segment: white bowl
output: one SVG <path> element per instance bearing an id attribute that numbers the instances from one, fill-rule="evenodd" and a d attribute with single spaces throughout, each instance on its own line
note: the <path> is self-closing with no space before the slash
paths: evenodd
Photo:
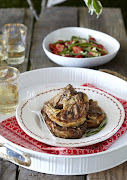
<path id="1" fill-rule="evenodd" d="M 95 30 L 79 27 L 65 27 L 67 28 L 62 28 L 54 31 L 49 34 L 44 38 L 43 43 L 43 47 L 44 51 L 49 58 L 51 60 L 57 64 L 64 66 L 79 67 L 92 67 L 104 64 L 110 61 L 115 57 L 118 52 L 120 47 L 120 43 L 117 40 L 110 36 L 106 34 Z M 77 36 L 88 39 L 89 35 L 90 35 L 96 39 L 96 41 L 104 46 L 108 52 L 108 54 L 103 56 L 98 57 L 80 58 L 66 57 L 57 55 L 52 53 L 49 47 L 49 43 L 53 43 L 59 40 L 71 40 L 72 35 L 73 36 Z"/>

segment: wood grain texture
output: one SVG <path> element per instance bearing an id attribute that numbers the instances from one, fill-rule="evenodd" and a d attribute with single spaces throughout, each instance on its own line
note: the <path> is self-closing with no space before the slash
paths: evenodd
<path id="1" fill-rule="evenodd" d="M 127 62 L 126 58 L 127 54 L 127 50 L 126 33 L 125 28 L 121 12 L 119 8 L 104 8 L 102 13 L 98 19 L 94 13 L 93 17 L 88 14 L 88 10 L 85 8 L 80 8 L 79 13 L 79 25 L 82 27 L 88 28 L 100 31 L 110 35 L 115 38 L 119 41 L 121 45 L 120 50 L 117 55 L 113 60 L 108 63 L 98 67 L 97 67 L 93 69 L 98 69 L 103 68 L 112 70 L 117 72 L 125 76 L 127 76 Z"/>
<path id="2" fill-rule="evenodd" d="M 127 162 L 126 162 L 121 165 L 116 167 L 109 170 L 104 171 L 99 173 L 95 173 L 87 176 L 87 180 L 126 180 L 127 178 Z"/>
<path id="3" fill-rule="evenodd" d="M 4 8 L 6 9 L 2 8 L 4 9 L 0 9 L 0 16 L 1 18 L 0 23 L 0 27 L 1 27 L 6 24 L 11 23 L 23 23 L 24 17 L 24 9 L 22 8 Z"/>
<path id="4" fill-rule="evenodd" d="M 44 174 L 36 172 L 29 170 L 27 170 L 23 168 L 19 167 L 19 176 L 18 180 L 85 180 L 85 176 L 66 176 L 52 175 Z"/>
<path id="5" fill-rule="evenodd" d="M 30 49 L 31 41 L 32 32 L 33 24 L 33 16 L 30 10 L 29 9 L 19 8 L 7 8 L 5 9 L 0 9 L 0 16 L 1 18 L 0 23 L 0 27 L 1 27 L 6 24 L 11 23 L 20 23 L 26 25 L 28 29 L 27 35 L 26 46 L 26 56 L 25 61 L 20 65 L 14 67 L 17 67 L 20 71 L 21 72 L 27 71 L 27 66 L 29 58 Z"/>
<path id="6" fill-rule="evenodd" d="M 57 65 L 48 59 L 48 58 L 45 54 L 42 48 L 42 43 L 45 36 L 49 33 L 57 29 L 70 26 L 77 26 L 77 8 L 54 7 L 52 8 L 47 8 L 42 11 L 39 19 L 36 23 L 34 27 L 34 31 L 33 36 L 32 45 L 30 58 L 31 62 L 31 69 L 43 68 L 48 67 L 59 66 Z"/>
<path id="7" fill-rule="evenodd" d="M 0 159 L 0 180 L 16 180 L 16 172 L 17 166 L 10 162 Z"/>

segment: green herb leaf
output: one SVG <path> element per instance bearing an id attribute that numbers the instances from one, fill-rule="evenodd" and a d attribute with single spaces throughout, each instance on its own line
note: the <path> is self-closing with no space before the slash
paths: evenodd
<path id="1" fill-rule="evenodd" d="M 100 129 L 104 127 L 105 126 L 107 122 L 105 118 L 100 125 L 99 127 Z"/>
<path id="2" fill-rule="evenodd" d="M 102 8 L 103 8 L 100 1 L 98 0 L 84 0 L 85 3 L 89 10 L 89 13 L 92 15 L 94 11 L 97 15 L 98 18 L 102 12 Z"/>
<path id="3" fill-rule="evenodd" d="M 99 127 L 92 129 L 86 131 L 85 136 L 88 137 L 92 135 L 96 134 L 104 128 L 107 122 L 105 118 L 100 125 L 99 126 Z"/>
<path id="4" fill-rule="evenodd" d="M 92 0 L 88 0 L 88 6 L 89 8 L 92 4 Z"/>
<path id="5" fill-rule="evenodd" d="M 102 11 L 102 6 L 99 0 L 93 0 L 93 6 L 94 10 L 97 15 L 98 18 L 101 13 Z"/>

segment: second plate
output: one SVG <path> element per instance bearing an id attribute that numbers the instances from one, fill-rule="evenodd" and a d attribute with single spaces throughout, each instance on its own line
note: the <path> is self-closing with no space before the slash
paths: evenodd
<path id="1" fill-rule="evenodd" d="M 26 134 L 27 134 L 31 137 L 39 141 L 53 146 L 68 147 L 79 147 L 91 145 L 105 140 L 109 138 L 116 133 L 121 126 L 124 120 L 125 114 L 124 109 L 120 102 L 118 100 L 111 96 L 109 94 L 93 88 L 79 86 L 78 88 L 74 86 L 77 91 L 81 91 L 87 94 L 89 99 L 94 99 L 92 100 L 98 101 L 98 105 L 103 109 L 106 114 L 107 118 L 107 123 L 105 127 L 98 133 L 94 135 L 87 137 L 83 136 L 82 138 L 78 139 L 65 139 L 56 137 L 54 141 L 51 140 L 48 135 L 48 131 L 43 131 L 45 130 L 41 129 L 39 121 L 37 116 L 29 110 L 28 103 L 32 99 L 26 99 L 24 100 L 18 105 L 16 113 L 17 120 L 20 126 Z M 37 102 L 40 107 L 41 110 L 44 104 L 44 103 L 50 99 L 59 92 L 62 87 L 60 88 L 56 88 L 52 88 L 43 90 L 40 92 L 36 93 L 35 97 Z"/>

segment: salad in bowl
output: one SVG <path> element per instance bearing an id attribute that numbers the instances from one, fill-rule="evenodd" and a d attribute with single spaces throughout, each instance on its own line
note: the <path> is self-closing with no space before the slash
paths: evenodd
<path id="1" fill-rule="evenodd" d="M 101 65 L 107 63 L 113 59 L 116 55 L 118 52 L 120 47 L 120 43 L 114 38 L 105 33 L 90 29 L 86 28 L 78 27 L 67 27 L 59 29 L 58 29 L 48 34 L 44 39 L 42 45 L 45 53 L 51 61 L 52 61 L 57 64 L 62 66 L 81 67 L 92 67 Z"/>

